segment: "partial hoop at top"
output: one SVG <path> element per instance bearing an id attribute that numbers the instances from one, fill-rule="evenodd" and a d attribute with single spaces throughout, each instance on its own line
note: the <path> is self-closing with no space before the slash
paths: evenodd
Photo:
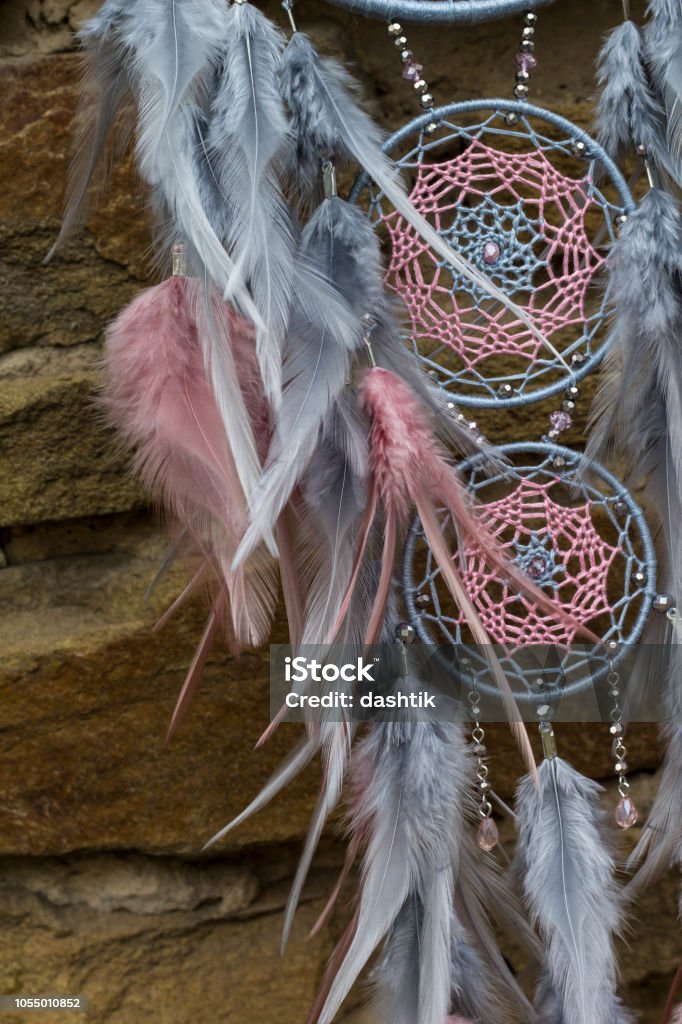
<path id="1" fill-rule="evenodd" d="M 334 5 L 373 18 L 387 20 L 399 18 L 407 22 L 471 24 L 487 21 L 548 6 L 554 0 L 327 0 Z"/>

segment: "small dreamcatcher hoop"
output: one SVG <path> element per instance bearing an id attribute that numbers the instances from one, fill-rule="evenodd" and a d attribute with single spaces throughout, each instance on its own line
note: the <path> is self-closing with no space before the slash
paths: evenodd
<path id="1" fill-rule="evenodd" d="M 547 349 L 529 327 L 448 267 L 395 211 L 382 209 L 382 194 L 370 186 L 370 215 L 386 233 L 389 250 L 386 282 L 405 305 L 410 323 L 408 340 L 427 371 L 459 405 L 479 408 L 522 406 L 558 394 L 593 370 L 606 350 L 608 309 L 602 289 L 595 289 L 604 267 L 603 243 L 612 242 L 618 225 L 635 206 L 624 178 L 603 149 L 590 136 L 566 119 L 530 104 L 511 100 L 475 100 L 443 106 L 413 120 L 389 138 L 385 147 L 410 182 L 412 202 L 457 249 L 496 283 L 522 308 L 555 351 Z M 351 197 L 357 199 L 368 182 L 359 178 Z"/>
<path id="2" fill-rule="evenodd" d="M 509 464 L 491 475 L 486 455 L 479 452 L 458 467 L 470 493 L 477 498 L 482 523 L 496 536 L 507 557 L 575 619 L 601 637 L 603 646 L 592 647 L 576 636 L 575 630 L 539 609 L 488 569 L 482 549 L 455 555 L 467 590 L 492 641 L 509 652 L 499 658 L 519 702 L 537 701 L 538 692 L 560 691 L 563 697 L 578 692 L 602 679 L 642 635 L 656 592 L 656 561 L 653 543 L 643 514 L 628 490 L 607 469 L 593 462 L 587 475 L 581 473 L 582 456 L 562 446 L 536 442 L 518 442 L 500 448 Z M 455 648 L 469 643 L 461 614 L 450 605 L 432 554 L 424 540 L 420 521 L 416 518 L 409 532 L 403 562 L 403 587 L 408 615 L 422 643 L 436 647 L 435 656 L 444 669 L 452 671 Z M 558 656 L 550 673 L 545 666 L 534 672 L 518 654 L 529 645 L 551 645 Z M 472 649 L 473 672 L 485 677 L 489 670 L 483 653 Z M 446 533 L 450 523 L 444 518 L 441 526 Z"/>
<path id="3" fill-rule="evenodd" d="M 473 24 L 548 6 L 554 0 L 327 0 L 332 4 L 369 17 L 386 20 L 401 18 L 407 22 L 437 22 L 455 24 Z"/>

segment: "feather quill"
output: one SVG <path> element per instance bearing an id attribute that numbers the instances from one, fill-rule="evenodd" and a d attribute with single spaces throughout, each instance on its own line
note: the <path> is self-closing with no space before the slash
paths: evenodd
<path id="1" fill-rule="evenodd" d="M 619 904 L 613 878 L 614 864 L 600 833 L 599 786 L 579 774 L 566 762 L 557 757 L 547 757 L 539 767 L 540 789 L 527 776 L 519 786 L 516 805 L 519 833 L 516 861 L 532 917 L 547 941 L 547 977 L 555 994 L 562 1024 L 614 1024 L 612 1013 L 615 997 L 616 963 L 613 938 L 619 923 Z"/>

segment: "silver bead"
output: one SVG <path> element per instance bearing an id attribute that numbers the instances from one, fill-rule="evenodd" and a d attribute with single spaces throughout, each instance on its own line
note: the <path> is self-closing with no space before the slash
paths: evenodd
<path id="1" fill-rule="evenodd" d="M 473 745 L 472 749 L 473 753 L 477 756 L 482 757 L 486 755 L 486 747 L 482 744 L 477 743 Z"/>
<path id="2" fill-rule="evenodd" d="M 585 361 L 586 357 L 584 353 L 580 352 L 574 352 L 571 356 L 571 364 L 576 366 L 582 365 Z"/>
<path id="3" fill-rule="evenodd" d="M 551 707 L 546 704 L 542 704 L 536 709 L 536 713 L 539 718 L 547 718 L 551 713 Z"/>
<path id="4" fill-rule="evenodd" d="M 654 598 L 652 604 L 653 609 L 661 613 L 666 612 L 674 606 L 674 598 L 672 594 L 664 592 L 660 592 Z"/>
<path id="5" fill-rule="evenodd" d="M 426 593 L 422 593 L 417 596 L 415 603 L 418 607 L 424 607 L 428 606 L 431 600 L 430 595 Z"/>
<path id="6" fill-rule="evenodd" d="M 529 83 L 531 76 L 529 72 L 525 70 L 520 70 L 516 72 L 515 78 L 517 82 L 524 83 Z"/>
<path id="7" fill-rule="evenodd" d="M 394 41 L 394 46 L 398 49 L 402 49 L 406 47 L 407 43 L 407 38 L 403 35 L 397 37 Z"/>
<path id="8" fill-rule="evenodd" d="M 435 122 L 431 122 L 427 124 L 424 130 L 425 134 L 430 136 L 434 134 L 438 131 L 439 125 Z"/>
<path id="9" fill-rule="evenodd" d="M 623 727 L 622 723 L 613 723 L 609 728 L 610 734 L 615 736 L 623 734 Z"/>
<path id="10" fill-rule="evenodd" d="M 425 93 L 428 88 L 427 82 L 423 79 L 417 79 L 413 84 L 413 89 L 418 93 Z"/>
<path id="11" fill-rule="evenodd" d="M 581 156 L 585 155 L 587 148 L 585 142 L 581 140 L 574 140 L 572 143 L 572 147 L 573 151 L 576 155 Z"/>
<path id="12" fill-rule="evenodd" d="M 520 51 L 526 53 L 530 53 L 534 52 L 535 48 L 535 42 L 531 39 L 522 39 L 520 46 Z"/>
<path id="13" fill-rule="evenodd" d="M 565 457 L 561 456 L 556 456 L 552 461 L 553 468 L 560 470 L 564 469 L 566 466 L 566 461 Z"/>
<path id="14" fill-rule="evenodd" d="M 528 86 L 522 83 L 515 85 L 513 92 L 515 96 L 520 99 L 524 99 L 528 97 L 529 91 Z"/>
<path id="15" fill-rule="evenodd" d="M 519 115 L 514 112 L 510 112 L 505 115 L 505 123 L 509 126 L 513 126 L 517 124 L 519 120 Z"/>
<path id="16" fill-rule="evenodd" d="M 513 394 L 513 388 L 510 384 L 506 383 L 500 385 L 497 392 L 499 397 L 504 398 L 510 398 Z"/>
<path id="17" fill-rule="evenodd" d="M 395 21 L 390 23 L 389 24 L 387 30 L 390 36 L 396 37 L 401 35 L 403 30 L 402 26 L 399 22 Z"/>
<path id="18" fill-rule="evenodd" d="M 535 33 L 535 28 L 531 25 L 526 25 L 522 31 L 522 40 L 532 39 Z"/>
<path id="19" fill-rule="evenodd" d="M 554 428 L 553 428 L 548 431 L 547 436 L 551 441 L 556 441 L 560 436 L 561 432 Z"/>
<path id="20" fill-rule="evenodd" d="M 572 413 L 576 410 L 576 402 L 567 399 L 562 402 L 561 406 L 561 410 L 565 412 Z"/>
<path id="21" fill-rule="evenodd" d="M 620 229 L 626 222 L 628 218 L 626 214 L 620 214 L 615 218 L 614 223 L 617 230 L 621 230 Z"/>
<path id="22" fill-rule="evenodd" d="M 635 583 L 640 584 L 644 584 L 646 580 L 646 574 L 641 570 L 636 570 L 632 575 L 632 579 Z"/>
<path id="23" fill-rule="evenodd" d="M 624 761 L 617 761 L 614 765 L 614 769 L 616 773 L 621 774 L 625 774 L 628 770 L 628 764 Z"/>
<path id="24" fill-rule="evenodd" d="M 526 25 L 533 26 L 537 23 L 538 18 L 537 14 L 528 11 L 525 15 L 524 20 Z"/>
<path id="25" fill-rule="evenodd" d="M 429 108 L 433 106 L 434 102 L 433 96 L 428 92 L 421 95 L 420 100 L 421 105 L 425 108 Z"/>
<path id="26" fill-rule="evenodd" d="M 607 644 L 607 649 L 611 652 L 617 651 L 618 647 L 618 641 L 614 639 L 610 639 Z"/>
<path id="27" fill-rule="evenodd" d="M 636 148 L 637 153 L 639 156 L 646 157 L 647 155 L 647 150 L 645 145 L 639 144 Z"/>
<path id="28" fill-rule="evenodd" d="M 575 385 L 571 385 L 566 389 L 565 394 L 567 398 L 574 401 L 581 397 L 581 393 L 579 387 Z"/>
<path id="29" fill-rule="evenodd" d="M 625 515 L 627 512 L 627 506 L 625 502 L 619 500 L 614 503 L 614 511 L 616 515 L 621 516 Z"/>
<path id="30" fill-rule="evenodd" d="M 405 64 L 409 63 L 413 58 L 413 54 L 411 50 L 406 49 L 401 52 L 400 57 L 401 63 Z"/>
<path id="31" fill-rule="evenodd" d="M 471 713 L 474 717 L 478 718 L 481 714 L 481 710 L 480 706 L 475 706 L 471 708 Z"/>
<path id="32" fill-rule="evenodd" d="M 620 689 L 617 687 L 612 687 L 609 691 L 609 695 L 613 697 L 614 699 L 620 697 L 621 693 Z"/>
<path id="33" fill-rule="evenodd" d="M 478 783 L 478 787 L 479 791 L 483 794 L 487 793 L 491 790 L 492 786 L 491 782 L 486 781 L 482 781 Z"/>
<path id="34" fill-rule="evenodd" d="M 414 628 L 411 624 L 404 622 L 398 624 L 395 631 L 396 638 L 404 643 L 413 643 L 416 638 L 416 632 Z"/>

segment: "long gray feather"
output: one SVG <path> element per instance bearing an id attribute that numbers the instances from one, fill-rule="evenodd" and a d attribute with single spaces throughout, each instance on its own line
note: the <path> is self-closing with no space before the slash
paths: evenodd
<path id="1" fill-rule="evenodd" d="M 649 0 L 648 7 L 649 17 L 644 29 L 646 53 L 654 84 L 662 100 L 666 115 L 667 140 L 671 159 L 677 168 L 677 178 L 679 182 L 682 163 L 682 10 L 677 0 Z"/>
<path id="2" fill-rule="evenodd" d="M 608 1008 L 613 1005 L 616 974 L 614 937 L 619 921 L 618 897 L 614 884 L 614 864 L 600 832 L 599 785 L 582 776 L 563 760 L 555 757 L 545 760 L 539 767 L 540 787 L 527 775 L 519 786 L 516 805 L 519 831 L 517 854 L 524 892 L 531 914 L 547 941 L 547 971 L 563 1014 L 562 1024 L 614 1024 Z"/>
<path id="3" fill-rule="evenodd" d="M 354 790 L 353 831 L 369 835 L 363 865 L 357 924 L 352 941 L 333 982 L 319 1019 L 321 1024 L 329 1024 L 376 947 L 394 927 L 407 901 L 417 895 L 424 911 L 420 937 L 425 949 L 420 964 L 417 998 L 418 1024 L 442 1024 L 450 1005 L 451 904 L 458 863 L 462 814 L 469 771 L 467 748 L 460 726 L 449 722 L 401 720 L 376 723 L 354 751 L 351 768 Z M 424 685 L 407 674 L 395 682 L 402 693 Z"/>
<path id="4" fill-rule="evenodd" d="M 609 33 L 599 54 L 597 79 L 601 88 L 597 106 L 596 125 L 597 138 L 616 162 L 624 155 L 631 154 L 634 148 L 641 145 L 645 147 L 648 158 L 667 168 L 670 162 L 665 147 L 665 118 L 658 98 L 652 91 L 645 64 L 643 39 L 640 30 L 632 20 L 626 20 Z"/>
<path id="5" fill-rule="evenodd" d="M 324 201 L 307 224 L 301 240 L 302 262 L 298 268 L 283 363 L 283 398 L 276 429 L 263 476 L 252 502 L 251 524 L 237 554 L 235 565 L 247 556 L 257 543 L 265 527 L 276 519 L 308 467 L 319 445 L 330 417 L 346 385 L 352 358 L 362 342 L 362 316 L 373 309 L 381 294 L 382 271 L 377 239 L 371 226 L 360 210 L 337 198 Z"/>
<path id="6" fill-rule="evenodd" d="M 238 284 L 245 279 L 262 320 L 256 335 L 256 349 L 265 391 L 275 409 L 281 399 L 281 370 L 282 350 L 292 295 L 294 236 L 290 212 L 282 196 L 278 171 L 290 141 L 290 130 L 278 88 L 277 72 L 285 37 L 254 5 L 247 4 L 233 4 L 227 15 L 228 26 L 226 43 L 222 51 L 217 86 L 211 100 L 207 145 L 211 170 L 215 175 L 230 217 L 225 242 L 235 266 L 224 288 L 225 300 L 239 302 Z"/>
<path id="7" fill-rule="evenodd" d="M 333 60 L 320 57 L 309 38 L 298 31 L 291 38 L 283 56 L 281 67 L 282 92 L 289 109 L 298 147 L 297 160 L 303 174 L 312 180 L 320 155 L 337 162 L 352 160 L 358 163 L 406 221 L 429 245 L 438 256 L 486 293 L 500 302 L 525 324 L 554 354 L 558 355 L 525 312 L 514 304 L 507 295 L 453 249 L 411 203 L 393 165 L 383 152 L 381 133 L 371 119 L 356 103 L 353 95 L 358 85 L 345 70 Z"/>
<path id="8" fill-rule="evenodd" d="M 125 57 L 125 49 L 118 32 L 123 14 L 123 4 L 108 0 L 94 17 L 87 22 L 79 34 L 84 60 L 84 74 L 76 117 L 76 130 L 68 172 L 64 214 L 59 234 L 46 259 L 50 260 L 56 251 L 80 225 L 86 214 L 91 187 L 107 150 L 117 117 L 130 95 L 130 82 Z M 122 120 L 116 148 L 123 148 L 132 129 L 132 123 Z M 106 182 L 108 167 L 105 159 L 100 185 L 103 191 Z"/>
<path id="9" fill-rule="evenodd" d="M 676 199 L 657 189 L 652 189 L 625 224 L 609 258 L 610 273 L 609 292 L 615 308 L 614 345 L 607 362 L 607 376 L 598 393 L 593 414 L 594 426 L 587 450 L 588 457 L 628 457 L 633 481 L 647 475 L 655 493 L 667 549 L 665 586 L 680 600 L 682 593 L 682 308 L 679 289 L 682 278 L 681 224 Z M 682 813 L 682 748 L 682 702 L 679 697 L 682 674 L 680 636 L 669 630 L 667 641 L 670 647 L 661 698 L 671 734 L 660 789 L 630 865 L 640 864 L 645 854 L 647 858 L 628 888 L 633 892 L 657 876 L 675 859 Z M 649 688 L 651 655 L 639 660 L 644 674 L 638 672 L 634 685 L 639 689 Z"/>

